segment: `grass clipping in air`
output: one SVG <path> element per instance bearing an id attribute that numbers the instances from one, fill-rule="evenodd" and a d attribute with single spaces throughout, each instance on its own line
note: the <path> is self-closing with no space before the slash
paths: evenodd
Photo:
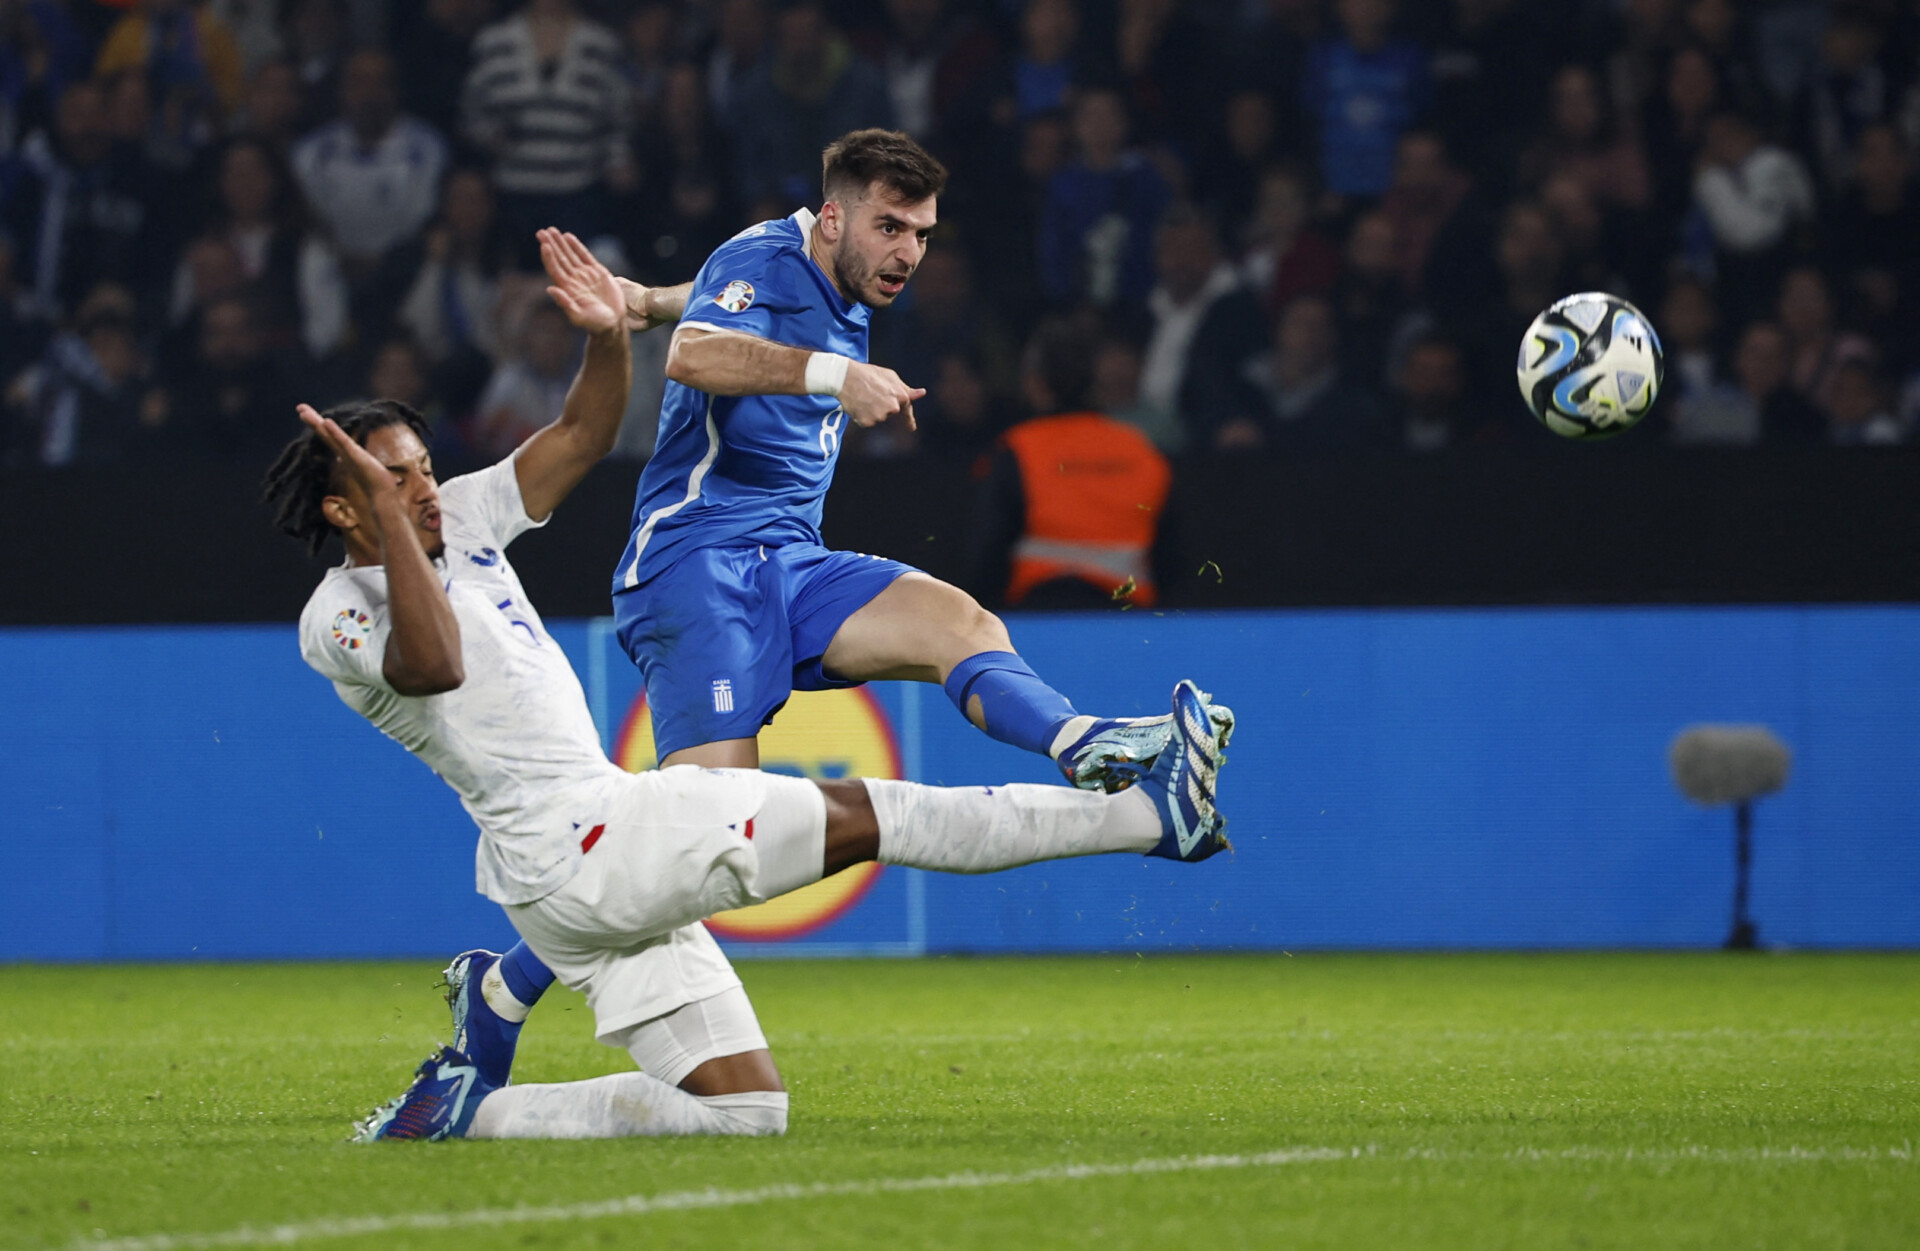
<path id="1" fill-rule="evenodd" d="M 350 1121 L 403 1087 L 415 1063 L 448 1031 L 435 963 L 1 969 L 0 1248 L 264 1245 L 271 1239 L 311 1246 L 1036 1247 L 1913 1247 L 1920 1241 L 1920 958 L 1910 955 L 1690 955 L 1257 956 L 750 963 L 742 969 L 794 1098 L 787 1139 L 347 1145 Z M 555 990 L 528 1025 L 517 1080 L 563 1081 L 627 1068 L 626 1056 L 596 1045 L 579 997 Z"/>

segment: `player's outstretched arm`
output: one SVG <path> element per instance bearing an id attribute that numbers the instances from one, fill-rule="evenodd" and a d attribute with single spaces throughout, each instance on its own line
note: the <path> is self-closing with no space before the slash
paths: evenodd
<path id="1" fill-rule="evenodd" d="M 910 430 L 915 428 L 912 403 L 926 394 L 925 389 L 909 387 L 894 371 L 835 354 L 809 351 L 734 331 L 715 330 L 683 325 L 676 329 L 670 345 L 665 372 L 670 380 L 716 396 L 825 394 L 835 396 L 856 425 L 868 428 L 896 415 L 904 417 Z"/>
<path id="2" fill-rule="evenodd" d="M 539 234 L 543 262 L 550 280 L 548 292 L 572 323 L 589 334 L 584 362 L 571 387 L 559 418 L 529 438 L 516 455 L 515 468 L 527 516 L 536 522 L 545 520 L 594 465 L 612 450 L 626 408 L 632 373 L 627 303 L 617 280 L 574 235 L 549 228 Z"/>
<path id="3" fill-rule="evenodd" d="M 641 333 L 681 319 L 693 284 L 685 283 L 671 287 L 648 287 L 618 276 L 616 280 L 625 299 L 627 328 L 634 333 Z"/>
<path id="4" fill-rule="evenodd" d="M 383 675 L 397 693 L 412 696 L 434 695 L 455 689 L 465 681 L 459 628 L 445 591 L 415 531 L 394 469 L 384 465 L 335 423 L 303 403 L 296 409 L 301 420 L 323 438 L 369 501 L 372 529 L 377 532 L 382 567 L 387 580 L 391 626 L 382 665 Z"/>

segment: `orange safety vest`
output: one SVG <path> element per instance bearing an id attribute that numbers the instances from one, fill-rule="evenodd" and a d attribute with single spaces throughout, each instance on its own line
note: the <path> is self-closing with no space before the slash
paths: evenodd
<path id="1" fill-rule="evenodd" d="M 1172 473 L 1166 458 L 1137 428 L 1092 411 L 1036 418 L 1017 425 L 1002 436 L 1018 463 L 1025 501 L 1025 532 L 1014 548 L 1006 601 L 1017 605 L 1036 585 L 1061 577 L 1078 577 L 1112 592 L 1133 583 L 1130 602 L 1150 607 L 1157 599 L 1148 558 L 1169 491 Z"/>

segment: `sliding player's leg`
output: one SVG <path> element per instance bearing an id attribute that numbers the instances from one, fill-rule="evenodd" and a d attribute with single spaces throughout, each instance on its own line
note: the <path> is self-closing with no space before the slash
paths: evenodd
<path id="1" fill-rule="evenodd" d="M 1113 796 L 1040 785 L 943 789 L 898 781 L 849 779 L 817 783 L 750 772 L 673 769 L 623 779 L 634 821 L 608 825 L 574 879 L 545 899 L 508 908 L 513 921 L 563 983 L 586 993 L 600 1039 L 629 1047 L 648 1071 L 556 1085 L 492 1086 L 462 1054 L 446 1048 L 423 1064 L 412 1087 L 363 1125 L 359 1137 L 605 1137 L 656 1134 L 762 1134 L 785 1132 L 786 1097 L 757 1023 L 726 960 L 697 918 L 785 894 L 867 859 L 952 873 L 982 873 L 1052 859 L 1122 851 L 1198 862 L 1228 847 L 1213 791 L 1222 757 L 1204 696 L 1184 682 L 1174 692 L 1171 741 L 1139 786 Z M 658 977 L 679 977 L 672 1012 L 659 1012 Z"/>
<path id="2" fill-rule="evenodd" d="M 813 675 L 799 665 L 796 686 L 887 679 L 937 682 L 968 721 L 998 740 L 1054 759 L 1070 782 L 1081 788 L 1118 791 L 1141 779 L 1170 740 L 1170 717 L 1106 718 L 1082 714 L 1015 652 L 1004 623 L 961 589 L 892 563 L 894 577 L 877 592 L 865 585 L 881 574 L 868 557 L 831 552 L 832 561 L 810 581 L 793 606 L 795 658 L 818 656 Z M 1209 710 L 1222 745 L 1232 732 L 1231 710 L 1214 704 Z"/>
<path id="3" fill-rule="evenodd" d="M 453 1047 L 472 1060 L 482 1080 L 495 1087 L 508 1084 L 522 1024 L 556 977 L 522 939 L 503 955 L 481 948 L 458 954 L 444 972 L 445 995 L 452 1014 Z"/>

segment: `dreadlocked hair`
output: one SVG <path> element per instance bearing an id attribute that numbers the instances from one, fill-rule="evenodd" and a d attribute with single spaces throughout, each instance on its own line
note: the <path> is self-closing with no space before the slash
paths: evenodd
<path id="1" fill-rule="evenodd" d="M 276 527 L 304 543 L 310 555 L 318 555 L 335 530 L 321 509 L 326 496 L 341 494 L 338 478 L 339 465 L 335 454 L 318 432 L 307 429 L 287 444 L 268 469 L 262 484 L 262 502 L 274 507 Z M 431 426 L 417 410 L 399 400 L 352 401 L 329 409 L 322 415 L 335 421 L 348 436 L 363 446 L 375 431 L 400 424 L 410 428 L 425 444 L 431 440 Z"/>

